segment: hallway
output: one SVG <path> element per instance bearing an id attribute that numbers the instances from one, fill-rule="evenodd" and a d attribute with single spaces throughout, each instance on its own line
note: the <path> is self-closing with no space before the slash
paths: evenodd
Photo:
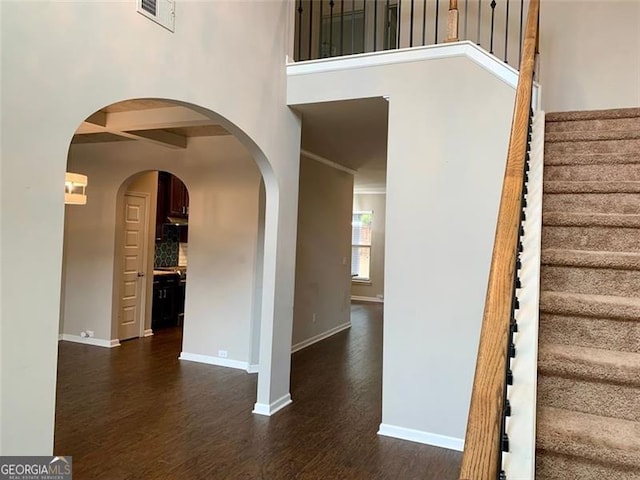
<path id="1" fill-rule="evenodd" d="M 121 347 L 111 350 L 60 341 L 59 355 L 55 442 L 55 454 L 73 456 L 75 479 L 293 479 L 457 479 L 461 453 L 376 435 L 381 419 L 382 306 L 377 304 L 352 304 L 352 328 L 294 354 L 292 364 L 292 405 L 270 418 L 250 414 L 255 398 L 257 376 L 242 371 L 176 360 L 180 350 L 181 333 L 178 329 L 160 331 L 155 336 L 123 343 Z"/>

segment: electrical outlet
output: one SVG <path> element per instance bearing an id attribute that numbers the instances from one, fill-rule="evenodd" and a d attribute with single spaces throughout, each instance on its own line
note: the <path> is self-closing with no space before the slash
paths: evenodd
<path id="1" fill-rule="evenodd" d="M 227 358 L 228 356 L 228 352 L 225 350 L 219 350 L 218 352 L 218 356 L 221 358 Z"/>

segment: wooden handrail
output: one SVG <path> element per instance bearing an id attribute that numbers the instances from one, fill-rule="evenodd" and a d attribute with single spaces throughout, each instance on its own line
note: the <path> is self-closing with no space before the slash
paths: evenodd
<path id="1" fill-rule="evenodd" d="M 538 33 L 539 0 L 531 0 L 529 9 L 514 110 L 509 147 L 497 224 L 477 360 L 460 476 L 460 480 L 495 480 L 499 472 L 501 426 L 503 415 L 503 398 L 506 381 L 507 349 L 512 309 L 512 300 L 521 213 L 521 201 L 525 159 L 527 147 L 535 58 Z"/>

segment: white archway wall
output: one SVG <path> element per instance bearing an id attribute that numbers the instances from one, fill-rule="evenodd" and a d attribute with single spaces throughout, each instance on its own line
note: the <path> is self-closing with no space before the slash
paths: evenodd
<path id="1" fill-rule="evenodd" d="M 249 332 L 258 224 L 258 200 L 260 173 L 245 148 L 232 136 L 192 139 L 186 151 L 172 150 L 140 142 L 77 145 L 70 148 L 69 169 L 87 174 L 91 183 L 87 205 L 83 207 L 67 207 L 66 226 L 66 269 L 64 333 L 78 335 L 81 330 L 92 329 L 99 339 L 117 339 L 117 328 L 114 316 L 117 310 L 111 300 L 117 301 L 118 282 L 109 266 L 113 265 L 117 243 L 114 239 L 120 202 L 115 201 L 123 179 L 138 171 L 151 169 L 166 170 L 180 177 L 190 191 L 189 272 L 186 303 L 183 352 L 216 358 L 220 349 L 228 351 L 229 359 L 246 363 L 249 359 Z"/>
<path id="2" fill-rule="evenodd" d="M 268 406 L 289 393 L 290 351 L 293 294 L 300 130 L 300 121 L 285 105 L 285 58 L 292 50 L 293 10 L 287 2 L 219 2 L 182 2 L 177 12 L 175 33 L 171 33 L 135 12 L 132 2 L 1 2 L 2 68 L 2 113 L 1 136 L 2 176 L 1 180 L 2 292 L 0 439 L 0 454 L 51 454 L 53 447 L 54 407 L 63 235 L 63 184 L 70 138 L 84 118 L 107 105 L 131 98 L 179 99 L 223 116 L 233 124 L 232 133 L 241 133 L 242 142 L 263 167 L 267 192 L 261 338 L 261 367 L 258 392 L 259 402 Z M 150 51 L 140 50 L 138 45 L 149 45 Z M 115 218 L 114 210 L 104 213 Z"/>

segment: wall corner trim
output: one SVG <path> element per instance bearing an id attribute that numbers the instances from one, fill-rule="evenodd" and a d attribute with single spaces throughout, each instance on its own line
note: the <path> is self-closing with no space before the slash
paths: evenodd
<path id="1" fill-rule="evenodd" d="M 77 343 L 108 348 L 119 347 L 120 343 L 118 339 L 114 339 L 110 340 L 97 338 L 93 337 L 82 337 L 77 335 L 67 334 L 59 334 L 59 340 L 72 342 Z"/>
<path id="2" fill-rule="evenodd" d="M 417 430 L 381 423 L 377 433 L 380 435 L 401 439 L 458 451 L 463 451 L 464 447 L 464 439 L 456 438 L 428 432 Z"/>
<path id="3" fill-rule="evenodd" d="M 183 352 L 178 356 L 179 360 L 191 361 L 194 362 L 207 364 L 244 370 L 248 370 L 248 362 L 246 362 L 213 356 Z"/>
<path id="4" fill-rule="evenodd" d="M 253 412 L 252 413 L 261 415 L 270 416 L 274 414 L 292 403 L 292 401 L 290 393 L 288 393 L 281 397 L 270 404 L 259 403 L 255 403 Z"/>
<path id="5" fill-rule="evenodd" d="M 313 344 L 321 341 L 351 327 L 351 323 L 350 321 L 332 328 L 322 333 L 309 338 L 292 346 L 291 353 L 294 353 L 307 347 Z"/>

